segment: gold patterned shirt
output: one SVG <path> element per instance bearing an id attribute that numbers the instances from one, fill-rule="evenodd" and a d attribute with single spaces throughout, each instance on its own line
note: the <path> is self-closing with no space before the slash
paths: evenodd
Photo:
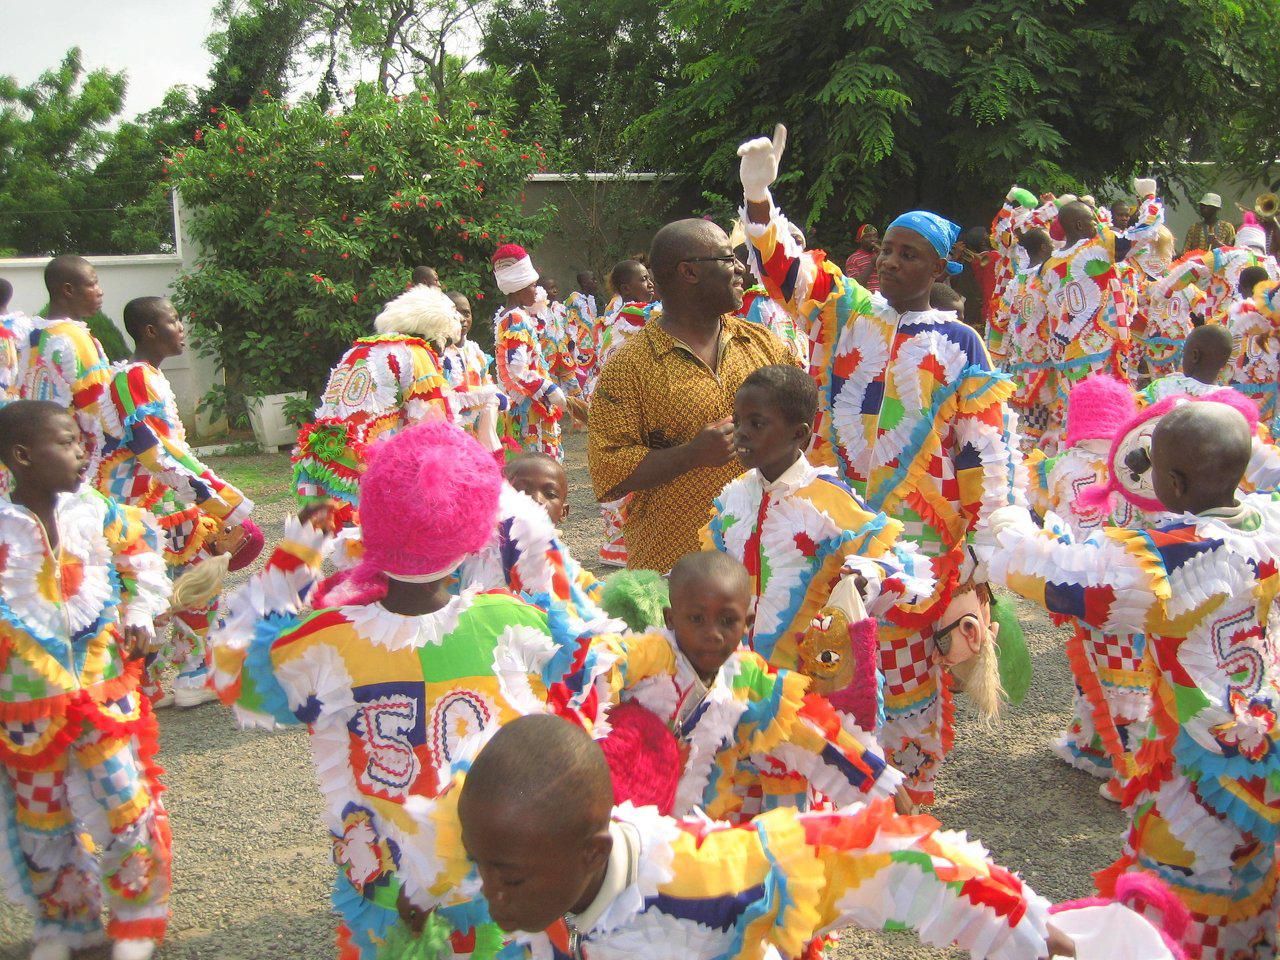
<path id="1" fill-rule="evenodd" d="M 589 425 L 589 466 L 597 499 L 605 500 L 606 494 L 627 479 L 651 451 L 683 445 L 709 424 L 732 415 L 733 396 L 749 373 L 765 365 L 797 363 L 791 351 L 768 329 L 727 314 L 723 319 L 716 371 L 711 370 L 688 347 L 668 334 L 655 319 L 634 335 L 605 363 L 592 398 Z M 727 483 L 745 470 L 736 459 L 718 468 L 699 467 L 655 488 L 634 492 L 626 509 L 624 527 L 630 567 L 667 572 L 683 554 L 699 549 L 699 531 L 706 524 L 714 498 Z"/>

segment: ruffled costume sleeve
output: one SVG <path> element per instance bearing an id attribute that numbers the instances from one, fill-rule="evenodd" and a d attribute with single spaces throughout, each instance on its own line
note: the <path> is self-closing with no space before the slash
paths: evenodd
<path id="1" fill-rule="evenodd" d="M 24 389 L 24 397 L 30 399 L 45 399 L 67 404 L 79 427 L 85 444 L 90 477 L 96 471 L 104 443 L 103 428 L 107 389 L 112 377 L 110 363 L 101 345 L 83 324 L 64 320 L 41 333 L 32 366 L 59 379 L 61 383 L 48 384 L 52 389 L 50 395 L 45 395 L 46 385 L 35 384 L 35 389 Z"/>
<path id="2" fill-rule="evenodd" d="M 773 671 L 759 655 L 739 653 L 740 668 L 734 679 L 734 686 L 746 692 L 747 706 L 738 720 L 737 740 L 744 745 L 758 769 L 769 769 L 773 760 L 827 796 L 838 808 L 877 797 L 892 797 L 902 780 L 902 774 L 888 764 L 873 736 L 839 713 L 823 696 L 809 691 L 810 679 L 791 670 Z"/>
<path id="3" fill-rule="evenodd" d="M 219 477 L 195 455 L 186 441 L 182 424 L 171 419 L 171 408 L 165 403 L 160 383 L 162 376 L 149 365 L 138 363 L 120 372 L 110 382 L 109 397 L 122 429 L 121 441 L 150 475 L 170 489 L 183 504 L 196 506 L 204 513 L 230 526 L 239 524 L 250 515 L 254 505 L 239 489 Z"/>
<path id="4" fill-rule="evenodd" d="M 970 366 L 956 395 L 956 408 L 943 441 L 943 450 L 953 461 L 959 495 L 957 504 L 965 522 L 966 539 L 971 539 L 974 531 L 986 525 L 992 511 L 1013 504 L 1025 504 L 1025 484 L 1018 481 L 1022 466 L 1015 429 L 1016 420 L 1005 403 L 1013 391 L 1013 381 L 988 369 Z"/>
<path id="5" fill-rule="evenodd" d="M 593 942 L 611 948 L 611 953 L 646 958 L 678 955 L 686 960 L 755 960 L 771 945 L 784 957 L 801 957 L 813 937 L 854 925 L 876 930 L 912 929 L 925 944 L 941 947 L 955 944 L 979 959 L 1026 960 L 1045 956 L 1049 904 L 1014 874 L 992 862 L 984 848 L 959 833 L 943 831 L 932 817 L 898 817 L 887 799 L 834 814 L 799 814 L 792 809 L 771 810 L 740 828 L 699 818 L 664 819 L 650 808 L 616 807 L 614 819 L 637 830 L 643 850 L 637 882 L 621 892 L 583 946 L 589 956 Z M 488 908 L 460 846 L 454 787 L 445 797 L 414 804 L 414 815 L 434 841 L 433 870 L 406 890 L 418 907 L 435 908 L 452 933 L 456 955 L 478 955 L 471 943 L 489 920 Z M 503 958 L 546 956 L 564 931 L 560 924 L 541 934 L 513 939 Z"/>
<path id="6" fill-rule="evenodd" d="M 1212 253 L 1204 251 L 1191 251 L 1173 263 L 1163 278 L 1152 285 L 1150 289 L 1152 296 L 1165 299 L 1193 284 L 1202 288 L 1207 285 L 1212 276 Z"/>
<path id="7" fill-rule="evenodd" d="M 1158 238 L 1165 219 L 1163 202 L 1154 195 L 1148 195 L 1139 201 L 1131 225 L 1120 235 L 1132 243 L 1126 256 L 1130 257 L 1153 244 Z"/>
<path id="8" fill-rule="evenodd" d="M 512 310 L 503 315 L 497 326 L 495 347 L 499 384 L 507 394 L 529 399 L 546 417 L 554 418 L 568 406 L 565 393 L 552 377 L 542 356 L 533 325 L 521 310 Z"/>
<path id="9" fill-rule="evenodd" d="M 990 580 L 1028 598 L 1051 613 L 1074 617 L 1087 626 L 1110 633 L 1146 633 L 1161 620 L 1161 603 L 1169 597 L 1169 586 L 1162 564 L 1142 532 L 1107 526 L 1076 543 L 1064 521 L 1050 512 L 1042 529 L 1021 525 L 1003 530 L 980 548 L 986 560 Z"/>
<path id="10" fill-rule="evenodd" d="M 160 549 L 160 536 L 154 520 L 148 512 L 122 504 L 100 495 L 106 507 L 104 512 L 103 533 L 112 551 L 114 568 L 121 581 L 120 623 L 126 626 L 140 626 L 154 633 L 153 620 L 167 610 L 172 587 Z"/>
<path id="11" fill-rule="evenodd" d="M 402 392 L 406 421 L 411 424 L 430 419 L 452 420 L 453 412 L 449 399 L 453 391 L 441 372 L 439 359 L 433 350 L 415 344 L 409 348 L 410 362 L 407 369 L 400 370 Z"/>
<path id="12" fill-rule="evenodd" d="M 212 660 L 211 683 L 223 703 L 233 707 L 242 725 L 272 728 L 278 723 L 291 724 L 299 721 L 275 673 L 274 652 L 277 643 L 286 643 L 289 635 L 303 622 L 304 596 L 319 575 L 327 535 L 310 524 L 304 524 L 296 516 L 287 519 L 283 537 L 264 568 L 228 598 L 226 618 L 211 635 Z"/>
<path id="13" fill-rule="evenodd" d="M 845 276 L 837 265 L 800 248 L 790 236 L 788 219 L 771 203 L 769 224 L 752 223 L 743 210 L 742 219 L 758 263 L 760 278 L 771 298 L 800 320 L 810 337 L 810 369 L 820 368 L 835 345 L 839 331 L 852 315 L 871 312 L 871 294 L 857 282 Z"/>

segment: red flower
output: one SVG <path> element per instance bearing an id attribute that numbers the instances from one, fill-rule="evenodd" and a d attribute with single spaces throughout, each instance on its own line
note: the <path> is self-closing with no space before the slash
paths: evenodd
<path id="1" fill-rule="evenodd" d="M 203 139 L 203 130 L 198 128 L 194 135 L 194 140 L 199 141 Z"/>
<path id="2" fill-rule="evenodd" d="M 487 231 L 481 233 L 480 236 L 483 240 L 489 238 L 489 234 Z"/>
<path id="3" fill-rule="evenodd" d="M 475 131 L 476 129 L 476 125 L 474 124 L 468 124 L 466 128 L 469 131 Z"/>
<path id="4" fill-rule="evenodd" d="M 392 235 L 391 233 L 391 238 L 396 240 L 400 239 L 400 235 L 394 233 Z"/>
<path id="5" fill-rule="evenodd" d="M 306 254 L 308 253 L 308 249 L 304 247 L 300 248 L 300 250 L 301 254 Z"/>
<path id="6" fill-rule="evenodd" d="M 349 253 L 345 252 L 344 252 L 340 254 L 340 258 L 345 260 L 349 258 Z"/>
<path id="7" fill-rule="evenodd" d="M 443 202 L 439 200 L 435 201 L 435 206 L 438 208 L 443 206 Z"/>
<path id="8" fill-rule="evenodd" d="M 219 112 L 217 107 L 211 107 L 209 112 L 212 114 L 216 114 Z"/>
<path id="9" fill-rule="evenodd" d="M 241 154 L 242 154 L 246 151 L 245 150 L 243 146 L 236 146 L 236 151 Z"/>
<path id="10" fill-rule="evenodd" d="M 420 100 L 425 103 L 430 103 L 430 97 L 426 95 L 421 95 Z"/>
<path id="11" fill-rule="evenodd" d="M 391 208 L 397 210 L 401 208 L 402 206 L 401 202 L 397 201 L 393 201 L 391 204 Z"/>
<path id="12" fill-rule="evenodd" d="M 315 166 L 318 167 L 324 167 L 325 165 L 323 161 L 315 161 Z"/>
<path id="13" fill-rule="evenodd" d="M 224 122 L 219 122 L 218 125 L 218 129 L 223 130 L 227 129 L 227 124 Z"/>
<path id="14" fill-rule="evenodd" d="M 482 292 L 480 292 L 476 294 L 477 299 L 481 300 L 485 299 L 485 294 Z"/>
<path id="15" fill-rule="evenodd" d="M 354 222 L 357 226 L 363 222 L 363 218 L 358 216 L 354 218 Z"/>
<path id="16" fill-rule="evenodd" d="M 469 108 L 474 109 L 477 107 L 477 103 L 473 101 L 468 101 L 468 104 L 467 104 Z"/>
<path id="17" fill-rule="evenodd" d="M 458 253 L 454 253 L 452 258 L 458 262 L 464 262 L 465 259 L 462 254 Z"/>
<path id="18" fill-rule="evenodd" d="M 310 229 L 306 229 L 302 231 L 305 236 L 312 236 L 314 232 Z"/>
<path id="19" fill-rule="evenodd" d="M 358 303 L 359 301 L 359 294 L 358 293 L 352 295 L 352 302 L 354 303 Z"/>
<path id="20" fill-rule="evenodd" d="M 346 222 L 348 219 L 348 215 L 344 213 L 344 214 L 341 215 L 341 221 Z"/>
<path id="21" fill-rule="evenodd" d="M 377 172 L 377 167 L 375 164 L 371 164 L 368 168 L 369 171 L 375 173 Z"/>
<path id="22" fill-rule="evenodd" d="M 524 160 L 528 160 L 530 159 L 530 155 L 528 154 L 520 154 L 520 159 Z"/>
<path id="23" fill-rule="evenodd" d="M 437 115 L 433 118 L 435 123 L 437 123 L 437 124 L 441 122 L 441 117 Z"/>
<path id="24" fill-rule="evenodd" d="M 265 88 L 260 91 L 262 95 L 270 97 L 270 93 L 268 89 Z"/>
<path id="25" fill-rule="evenodd" d="M 437 224 L 435 227 L 436 232 L 437 231 L 441 231 L 442 229 L 442 225 Z"/>
<path id="26" fill-rule="evenodd" d="M 505 129 L 500 130 L 500 135 L 505 138 L 509 136 L 509 130 Z"/>

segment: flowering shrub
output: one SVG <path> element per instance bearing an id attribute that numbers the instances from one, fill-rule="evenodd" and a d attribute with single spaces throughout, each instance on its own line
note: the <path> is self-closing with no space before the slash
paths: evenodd
<path id="1" fill-rule="evenodd" d="M 368 334 L 380 306 L 406 288 L 412 265 L 436 266 L 445 286 L 471 296 L 479 333 L 497 300 L 488 260 L 501 242 L 534 243 L 546 226 L 546 210 L 531 218 L 522 214 L 523 184 L 547 160 L 539 143 L 523 141 L 503 124 L 511 105 L 500 92 L 482 102 L 464 99 L 436 102 L 427 93 L 393 96 L 362 86 L 348 112 L 329 114 L 310 101 L 290 106 L 263 93 L 243 115 L 211 109 L 208 124 L 195 132 L 195 143 L 166 157 L 165 172 L 191 210 L 190 233 L 199 254 L 194 270 L 178 279 L 176 302 L 204 349 L 215 354 L 227 375 L 229 397 L 320 388 L 331 365 L 355 337 Z"/>

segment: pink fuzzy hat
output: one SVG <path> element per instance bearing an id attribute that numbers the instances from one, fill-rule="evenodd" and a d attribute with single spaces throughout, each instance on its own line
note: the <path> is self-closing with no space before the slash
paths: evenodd
<path id="1" fill-rule="evenodd" d="M 1247 422 L 1251 433 L 1256 433 L 1259 421 L 1259 411 L 1256 403 L 1236 390 L 1224 388 L 1201 397 L 1183 395 L 1171 396 L 1137 413 L 1115 431 L 1108 457 L 1108 477 L 1105 483 L 1096 483 L 1080 491 L 1079 500 L 1085 506 L 1107 512 L 1112 508 L 1113 494 L 1118 493 L 1137 508 L 1150 512 L 1162 511 L 1166 508 L 1155 496 L 1151 486 L 1149 453 L 1150 437 L 1161 418 L 1175 407 L 1187 403 L 1216 402 L 1230 406 L 1242 414 Z"/>
<path id="2" fill-rule="evenodd" d="M 1112 439 L 1119 427 L 1131 419 L 1138 409 L 1134 392 L 1126 383 L 1109 374 L 1096 374 L 1083 379 L 1071 390 L 1068 398 L 1066 444 L 1071 445 L 1084 440 Z"/>
<path id="3" fill-rule="evenodd" d="M 313 607 L 369 603 L 385 595 L 387 577 L 418 582 L 442 579 L 464 558 L 480 549 L 493 534 L 501 487 L 501 471 L 491 454 L 461 429 L 443 421 L 428 421 L 404 430 L 372 448 L 367 468 L 361 479 L 359 508 L 364 556 L 358 565 L 323 581 L 312 600 Z"/>

